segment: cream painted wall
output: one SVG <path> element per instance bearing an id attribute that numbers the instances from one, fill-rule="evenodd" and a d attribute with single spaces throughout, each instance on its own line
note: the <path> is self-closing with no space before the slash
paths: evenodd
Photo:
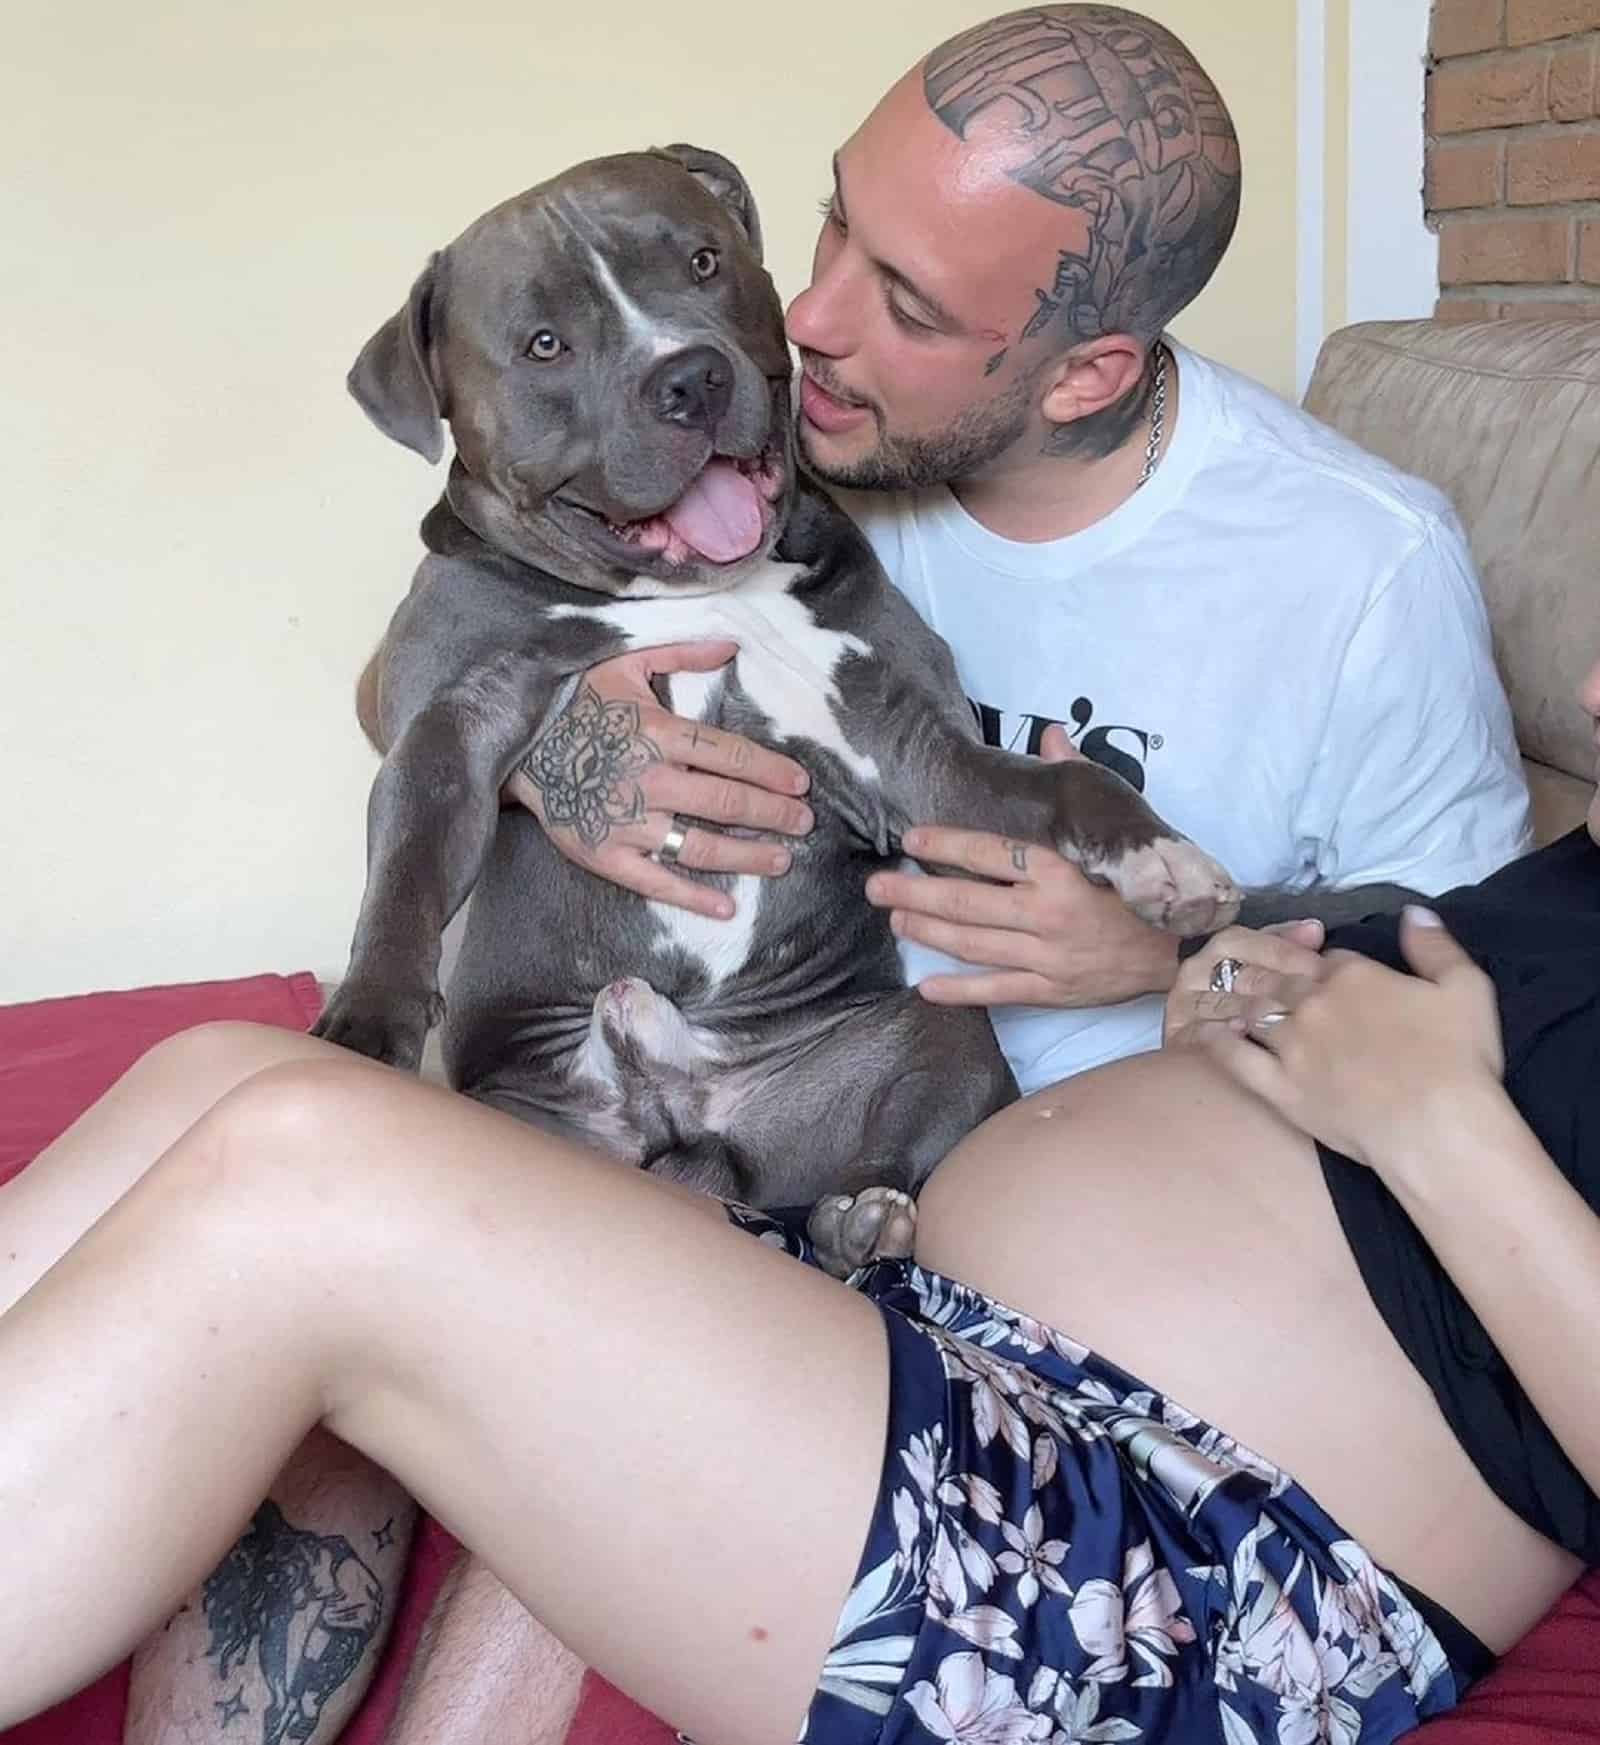
<path id="1" fill-rule="evenodd" d="M 0 207 L 8 266 L 0 279 L 0 554 L 0 1000 L 274 969 L 340 970 L 360 892 L 364 800 L 373 767 L 351 716 L 351 684 L 415 565 L 415 524 L 439 482 L 417 459 L 379 439 L 345 396 L 341 379 L 358 346 L 399 301 L 424 256 L 486 205 L 579 156 L 686 136 L 741 159 L 763 202 L 780 289 L 803 286 L 828 153 L 896 72 L 942 35 L 987 15 L 983 0 L 814 0 L 794 41 L 755 28 L 748 0 L 537 7 L 459 0 L 446 9 L 405 0 L 279 0 L 267 7 L 82 0 L 74 6 L 21 8 L 8 23 L 0 101 L 12 150 Z M 1149 0 L 1148 10 L 1184 33 L 1230 95 L 1244 141 L 1248 190 L 1243 227 L 1217 285 L 1179 327 L 1185 338 L 1291 392 L 1294 370 L 1294 0 Z"/>

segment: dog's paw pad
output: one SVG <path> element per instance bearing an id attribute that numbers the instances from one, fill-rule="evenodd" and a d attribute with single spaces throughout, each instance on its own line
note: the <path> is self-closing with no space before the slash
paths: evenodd
<path id="1" fill-rule="evenodd" d="M 916 1205 L 908 1194 L 890 1187 L 872 1187 L 856 1195 L 826 1195 L 813 1210 L 807 1229 L 820 1264 L 836 1277 L 843 1277 L 874 1260 L 904 1258 L 911 1255 L 916 1225 Z"/>

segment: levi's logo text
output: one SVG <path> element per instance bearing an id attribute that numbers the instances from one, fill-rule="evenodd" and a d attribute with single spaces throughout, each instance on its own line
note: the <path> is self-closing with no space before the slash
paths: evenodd
<path id="1" fill-rule="evenodd" d="M 1106 767 L 1142 794 L 1146 784 L 1146 765 L 1150 753 L 1163 749 L 1163 735 L 1127 724 L 1111 723 L 1093 724 L 1094 704 L 1089 698 L 1080 696 L 1071 703 L 1066 719 L 1030 713 L 1013 713 L 968 699 L 985 745 L 1036 757 L 1040 753 L 1044 732 L 1050 725 L 1062 725 L 1082 755 Z"/>

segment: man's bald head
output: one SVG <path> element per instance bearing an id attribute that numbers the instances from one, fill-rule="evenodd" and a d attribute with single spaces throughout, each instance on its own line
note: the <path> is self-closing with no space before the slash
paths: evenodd
<path id="1" fill-rule="evenodd" d="M 1033 288 L 1035 303 L 1020 337 L 1048 335 L 1067 345 L 1119 332 L 1150 342 L 1206 285 L 1232 238 L 1239 208 L 1240 170 L 1237 136 L 1220 94 L 1184 44 L 1162 25 L 1117 6 L 1060 3 L 1002 15 L 952 38 L 928 55 L 920 70 L 927 108 L 982 161 L 1000 162 L 1008 179 L 1058 208 L 1054 278 Z"/>
<path id="2" fill-rule="evenodd" d="M 811 284 L 789 308 L 789 329 L 806 369 L 800 436 L 812 470 L 836 484 L 902 489 L 1024 472 L 1042 457 L 1094 460 L 1122 451 L 1153 416 L 1159 365 L 1151 347 L 1170 319 L 1202 290 L 1226 250 L 1239 213 L 1238 142 L 1218 91 L 1182 44 L 1161 26 L 1117 6 L 1059 3 L 1000 16 L 950 39 L 896 83 L 836 154 L 834 192 L 818 242 Z"/>

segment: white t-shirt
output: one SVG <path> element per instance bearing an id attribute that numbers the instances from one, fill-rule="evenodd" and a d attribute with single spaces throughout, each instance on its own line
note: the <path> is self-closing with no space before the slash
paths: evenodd
<path id="1" fill-rule="evenodd" d="M 1174 345 L 1181 381 L 1180 416 L 1152 480 L 1109 517 L 1066 539 L 1026 544 L 997 537 L 972 518 L 945 486 L 910 494 L 837 494 L 866 533 L 891 579 L 953 650 L 961 680 L 989 743 L 1035 752 L 1045 724 L 1061 722 L 1081 749 L 1128 777 L 1163 817 L 1220 859 L 1244 885 L 1290 887 L 1393 881 L 1433 894 L 1487 875 L 1530 845 L 1527 795 L 1507 703 L 1493 664 L 1488 621 L 1465 535 L 1447 500 L 1428 484 L 1404 475 L 1240 374 Z M 1148 997 L 1100 1009 L 995 1008 L 993 1023 L 1024 1092 L 1160 1042 L 1161 999 Z M 903 950 L 909 979 L 967 966 L 909 944 Z"/>

